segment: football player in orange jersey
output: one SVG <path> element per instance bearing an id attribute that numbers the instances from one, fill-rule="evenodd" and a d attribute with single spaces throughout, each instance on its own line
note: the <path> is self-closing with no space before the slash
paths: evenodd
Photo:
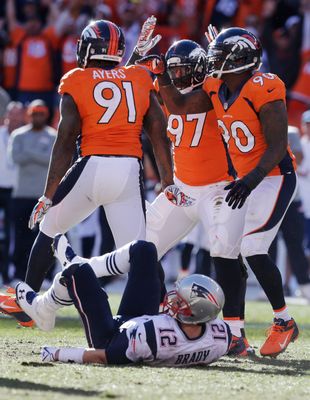
<path id="1" fill-rule="evenodd" d="M 298 335 L 297 325 L 289 313 L 285 303 L 280 272 L 268 255 L 268 249 L 295 194 L 296 188 L 295 161 L 287 142 L 287 115 L 285 103 L 285 88 L 283 83 L 276 75 L 259 73 L 262 51 L 260 42 L 252 33 L 240 28 L 229 28 L 213 36 L 207 52 L 209 77 L 205 82 L 202 90 L 198 90 L 185 94 L 180 93 L 172 83 L 163 57 L 149 56 L 141 60 L 140 64 L 145 66 L 157 75 L 160 88 L 160 93 L 169 111 L 174 114 L 203 113 L 214 109 L 220 129 L 227 144 L 232 161 L 239 178 L 227 186 L 228 193 L 221 207 L 216 232 L 216 242 L 211 251 L 211 256 L 235 259 L 240 252 L 247 261 L 265 292 L 272 306 L 274 313 L 274 322 L 260 351 L 263 356 L 276 356 L 287 348 L 288 344 L 296 339 Z M 227 226 L 234 226 L 233 234 L 228 234 Z"/>
<path id="2" fill-rule="evenodd" d="M 65 232 L 88 216 L 96 207 L 103 205 L 114 237 L 117 248 L 133 240 L 145 238 L 145 214 L 141 165 L 142 151 L 140 137 L 143 128 L 150 138 L 158 165 L 163 189 L 173 183 L 172 164 L 169 143 L 165 135 L 166 121 L 153 89 L 152 79 L 146 70 L 138 66 L 119 67 L 124 51 L 124 37 L 120 28 L 110 21 L 101 20 L 90 23 L 83 31 L 77 47 L 77 57 L 79 68 L 73 69 L 62 77 L 58 91 L 62 96 L 60 108 L 61 118 L 58 129 L 58 135 L 53 151 L 44 194 L 34 209 L 29 222 L 29 227 L 33 228 L 48 211 L 40 226 L 40 232 L 33 247 L 29 262 L 26 279 L 33 289 L 38 291 L 52 260 L 51 244 L 56 232 Z M 80 157 L 69 169 L 78 137 L 80 145 Z"/>
<path id="3" fill-rule="evenodd" d="M 226 193 L 224 189 L 232 180 L 233 170 L 217 125 L 215 112 L 186 114 L 181 116 L 171 114 L 164 106 L 168 119 L 168 128 L 167 133 L 173 144 L 174 172 L 174 180 L 177 187 L 195 199 L 195 203 L 188 207 L 175 207 L 162 192 L 152 204 L 148 204 L 146 216 L 146 234 L 147 240 L 156 244 L 159 259 L 185 236 L 200 220 L 207 234 L 213 237 L 211 241 L 214 247 L 218 213 Z M 246 356 L 254 352 L 244 337 L 244 298 L 246 281 L 244 271 L 238 260 L 223 259 L 218 262 L 218 258 L 214 258 L 219 283 L 223 282 L 223 276 L 230 282 L 225 288 L 225 296 L 226 300 L 223 312 L 225 321 L 230 325 L 237 347 L 232 353 L 239 356 Z M 202 88 L 206 72 L 206 52 L 196 43 L 190 40 L 180 40 L 172 45 L 168 50 L 165 57 L 168 65 L 168 70 L 177 88 L 183 92 L 188 92 Z M 97 276 L 105 276 L 119 273 L 112 271 L 105 255 L 89 259 L 90 266 L 99 271 Z M 232 224 L 228 229 L 234 229 Z"/>

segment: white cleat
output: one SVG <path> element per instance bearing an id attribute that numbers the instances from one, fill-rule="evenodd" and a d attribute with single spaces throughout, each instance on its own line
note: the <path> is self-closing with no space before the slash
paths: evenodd
<path id="1" fill-rule="evenodd" d="M 72 248 L 65 235 L 61 234 L 57 234 L 54 239 L 52 246 L 55 255 L 61 264 L 63 269 L 67 267 L 72 263 L 76 263 L 85 262 L 86 259 L 83 258 L 76 255 L 76 254 Z"/>
<path id="2" fill-rule="evenodd" d="M 56 313 L 50 310 L 45 310 L 44 303 L 41 296 L 34 292 L 30 286 L 23 282 L 20 282 L 16 287 L 16 298 L 19 305 L 26 313 L 28 315 L 34 320 L 36 324 L 41 330 L 45 331 L 49 331 L 53 329 L 55 325 Z"/>
<path id="3" fill-rule="evenodd" d="M 59 348 L 55 347 L 44 346 L 41 350 L 41 361 L 46 363 L 51 362 L 57 362 L 56 357 L 56 353 Z"/>

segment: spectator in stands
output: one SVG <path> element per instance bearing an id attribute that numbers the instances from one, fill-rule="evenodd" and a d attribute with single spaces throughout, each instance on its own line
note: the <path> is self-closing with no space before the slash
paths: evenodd
<path id="1" fill-rule="evenodd" d="M 289 123 L 300 127 L 301 117 L 302 113 L 310 108 L 310 0 L 301 0 L 301 10 L 302 18 L 300 18 L 299 27 L 302 45 L 301 46 L 301 65 L 298 77 L 295 83 L 288 94 L 289 95 L 288 110 Z"/>
<path id="2" fill-rule="evenodd" d="M 304 236 L 305 220 L 302 207 L 302 203 L 299 192 L 298 190 L 296 195 L 289 207 L 282 222 L 279 230 L 282 234 L 287 249 L 289 264 L 292 272 L 295 276 L 302 295 L 310 301 L 310 288 L 309 265 L 308 261 L 306 257 L 303 245 Z M 288 138 L 289 144 L 296 158 L 296 161 L 298 166 L 302 163 L 303 157 L 303 152 L 300 137 L 300 132 L 297 127 L 289 126 L 288 129 Z M 270 248 L 270 254 L 274 261 L 276 261 L 277 253 L 277 236 L 272 244 Z M 287 296 L 291 294 L 289 283 L 290 274 L 288 274 L 284 288 Z"/>
<path id="3" fill-rule="evenodd" d="M 0 233 L 0 273 L 2 276 L 2 282 L 6 284 L 9 282 L 8 270 L 9 264 L 10 230 L 11 232 L 11 197 L 13 188 L 16 183 L 16 172 L 14 166 L 8 161 L 7 152 L 8 142 L 11 132 L 25 124 L 25 113 L 22 103 L 12 102 L 8 104 L 4 120 L 4 124 L 0 127 L 0 221 L 1 226 Z"/>
<path id="4" fill-rule="evenodd" d="M 58 40 L 53 27 L 49 26 L 43 29 L 41 20 L 38 14 L 33 14 L 29 13 L 25 24 L 19 24 L 16 18 L 16 13 L 14 0 L 7 0 L 6 7 L 7 21 L 9 32 L 10 40 L 13 46 L 18 49 L 18 65 L 16 77 L 16 88 L 18 92 L 17 97 L 24 105 L 35 99 L 39 98 L 43 99 L 51 111 L 53 107 L 55 82 L 54 72 L 57 70 L 54 65 L 54 51 L 58 44 Z"/>
<path id="5" fill-rule="evenodd" d="M 306 221 L 306 230 L 305 228 L 306 236 L 306 250 L 310 260 L 310 109 L 302 114 L 302 129 L 303 135 L 301 139 L 301 144 L 304 156 L 303 161 L 298 171 L 299 173 L 300 190 L 303 203 L 304 210 Z"/>
<path id="6" fill-rule="evenodd" d="M 45 103 L 41 100 L 34 100 L 29 106 L 27 111 L 30 121 L 30 123 L 14 131 L 9 139 L 8 152 L 17 169 L 17 181 L 16 186 L 13 191 L 12 212 L 15 231 L 15 244 L 13 258 L 16 270 L 15 271 L 14 279 L 19 280 L 24 280 L 27 267 L 27 262 L 32 245 L 37 233 L 29 230 L 28 225 L 28 220 L 33 208 L 44 189 L 51 152 L 56 136 L 56 131 L 52 128 L 46 125 L 48 117 L 48 109 Z"/>

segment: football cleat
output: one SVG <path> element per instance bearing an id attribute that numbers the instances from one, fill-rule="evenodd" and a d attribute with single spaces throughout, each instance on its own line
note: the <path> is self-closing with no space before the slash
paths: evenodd
<path id="1" fill-rule="evenodd" d="M 245 341 L 243 337 L 238 337 L 234 335 L 232 335 L 232 340 L 230 345 L 229 350 L 227 353 L 228 356 L 241 357 L 248 357 L 247 348 Z"/>
<path id="2" fill-rule="evenodd" d="M 21 307 L 17 304 L 15 296 L 12 296 L 12 288 L 8 288 L 7 293 L 9 293 L 8 295 L 2 294 L 0 294 L 0 312 L 13 317 L 17 320 L 18 324 L 25 327 L 33 327 L 34 323 L 30 316 L 27 315 Z M 15 295 L 15 290 L 14 293 Z"/>
<path id="3" fill-rule="evenodd" d="M 46 363 L 51 362 L 56 362 L 56 352 L 60 349 L 56 347 L 44 346 L 41 350 L 41 361 Z"/>
<path id="4" fill-rule="evenodd" d="M 262 346 L 259 353 L 263 356 L 278 357 L 276 356 L 285 351 L 289 344 L 289 343 L 293 342 L 298 338 L 299 332 L 297 325 L 293 318 L 287 321 L 280 319 L 275 318 L 272 326 L 268 329 L 267 334 L 267 338 L 265 342 Z"/>
<path id="5" fill-rule="evenodd" d="M 248 356 L 252 356 L 255 355 L 255 350 L 249 343 L 246 337 L 244 328 L 241 328 L 241 334 L 243 338 L 244 342 L 245 343 Z"/>
<path id="6" fill-rule="evenodd" d="M 44 331 L 49 331 L 53 329 L 55 325 L 56 313 L 49 310 L 44 310 L 44 304 L 42 300 L 40 301 L 41 296 L 34 292 L 30 286 L 23 282 L 20 282 L 16 287 L 16 298 L 19 305 L 34 321 L 39 328 Z"/>
<path id="7" fill-rule="evenodd" d="M 74 261 L 75 263 L 84 262 L 85 262 L 85 259 L 76 255 L 76 254 L 72 248 L 65 235 L 59 234 L 57 234 L 54 239 L 53 243 L 52 244 L 52 248 L 54 252 L 54 254 L 57 258 L 61 264 L 63 269 L 65 268 Z"/>
<path id="8" fill-rule="evenodd" d="M 228 356 L 237 357 L 249 357 L 255 355 L 255 352 L 254 348 L 250 346 L 246 338 L 242 336 L 240 337 L 233 335 L 232 338 L 231 344 L 229 350 L 227 354 Z"/>

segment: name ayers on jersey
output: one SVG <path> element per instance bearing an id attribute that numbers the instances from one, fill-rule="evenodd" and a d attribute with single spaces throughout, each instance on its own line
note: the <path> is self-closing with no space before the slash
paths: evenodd
<path id="1" fill-rule="evenodd" d="M 62 95 L 69 94 L 73 99 L 78 109 L 81 121 L 81 138 L 80 142 L 81 156 L 96 155 L 114 155 L 131 156 L 142 158 L 141 136 L 144 118 L 148 110 L 150 102 L 150 93 L 153 89 L 153 82 L 147 71 L 141 67 L 135 66 L 127 66 L 106 70 L 98 68 L 74 69 L 70 71 L 62 77 L 58 91 Z"/>

